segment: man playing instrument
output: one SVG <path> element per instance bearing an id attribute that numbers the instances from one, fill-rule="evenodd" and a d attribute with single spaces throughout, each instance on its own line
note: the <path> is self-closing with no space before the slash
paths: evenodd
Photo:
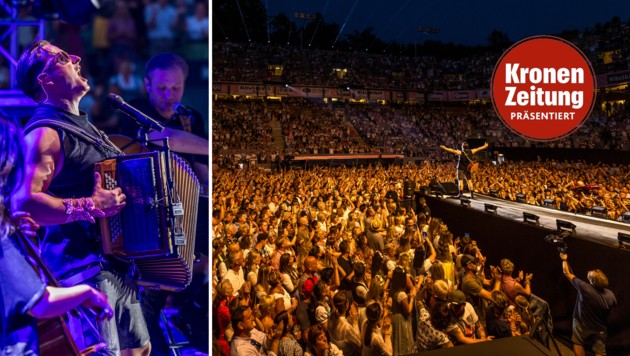
<path id="1" fill-rule="evenodd" d="M 154 144 L 161 145 L 160 139 L 168 138 L 170 148 L 189 162 L 202 185 L 208 185 L 209 171 L 208 167 L 209 151 L 209 143 L 202 116 L 199 112 L 186 106 L 177 111 L 176 105 L 180 104 L 184 94 L 185 84 L 189 69 L 187 63 L 179 56 L 169 53 L 163 53 L 153 57 L 147 62 L 144 83 L 147 94 L 147 98 L 136 98 L 130 101 L 132 105 L 166 127 L 162 132 L 153 131 L 148 134 L 150 141 Z M 134 121 L 124 118 L 121 122 L 120 133 L 129 137 L 135 137 L 139 127 Z"/>
<path id="2" fill-rule="evenodd" d="M 41 256 L 62 286 L 72 286 L 81 283 L 89 284 L 106 294 L 110 306 L 115 306 L 115 318 L 97 323 L 99 331 L 108 343 L 109 355 L 148 355 L 150 351 L 149 337 L 136 294 L 136 287 L 129 282 L 128 265 L 106 257 L 102 253 L 100 232 L 94 218 L 110 217 L 119 213 L 125 205 L 125 197 L 120 188 L 108 190 L 101 187 L 101 176 L 94 172 L 94 163 L 123 154 L 106 137 L 89 122 L 86 114 L 78 109 L 79 102 L 90 88 L 87 81 L 80 73 L 80 57 L 69 54 L 46 41 L 37 41 L 25 49 L 18 62 L 17 73 L 18 83 L 23 92 L 38 103 L 34 115 L 25 126 L 26 162 L 25 173 L 21 184 L 16 190 L 13 202 L 16 210 L 28 211 L 37 223 L 47 227 L 45 235 L 41 243 Z M 73 336 L 79 345 L 83 334 L 81 325 L 73 329 Z M 89 340 L 82 340 L 87 345 Z"/>
<path id="3" fill-rule="evenodd" d="M 458 155 L 457 172 L 457 177 L 460 197 L 463 193 L 464 185 L 464 179 L 467 183 L 467 186 L 469 190 L 471 199 L 474 198 L 473 187 L 473 181 L 472 174 L 476 168 L 477 163 L 473 159 L 474 154 L 487 148 L 488 144 L 487 142 L 482 146 L 470 150 L 468 143 L 464 142 L 461 150 L 452 149 L 440 144 L 440 148 L 446 151 Z"/>
<path id="4" fill-rule="evenodd" d="M 0 350 L 5 354 L 21 355 L 22 354 L 37 355 L 41 353 L 38 340 L 36 319 L 57 317 L 81 305 L 103 319 L 110 319 L 114 314 L 104 294 L 87 285 L 82 284 L 66 288 L 47 286 L 40 276 L 34 266 L 30 264 L 22 245 L 24 239 L 34 237 L 39 226 L 34 222 L 28 213 L 16 212 L 12 214 L 10 206 L 12 194 L 24 173 L 24 168 L 21 130 L 14 124 L 0 116 L 0 302 L 2 313 L 0 325 Z"/>
<path id="5" fill-rule="evenodd" d="M 202 115 L 195 110 L 187 107 L 182 111 L 178 112 L 175 107 L 182 102 L 189 65 L 180 56 L 169 53 L 162 53 L 151 58 L 147 63 L 144 81 L 147 97 L 133 99 L 129 103 L 166 127 L 162 132 L 154 131 L 149 133 L 149 140 L 157 140 L 168 137 L 170 148 L 189 162 L 202 186 L 208 186 L 209 168 L 209 146 Z M 200 262 L 195 263 L 193 280 L 188 288 L 177 296 L 178 304 L 187 307 L 196 304 L 191 301 L 198 296 L 207 293 L 208 284 L 204 282 L 208 274 L 208 225 L 198 226 L 195 247 L 195 254 Z M 166 302 L 169 292 L 144 289 L 141 293 L 142 308 L 151 338 L 154 355 L 169 355 L 170 351 L 159 324 L 160 313 Z M 139 126 L 133 120 L 123 120 L 121 126 L 121 134 L 133 137 Z M 203 320 L 207 315 L 207 310 L 191 310 L 197 320 Z M 190 318 L 185 318 L 181 312 L 178 316 L 183 323 L 191 323 Z M 207 337 L 203 336 L 199 346 L 201 348 L 208 344 Z M 183 329 L 198 331 L 202 327 L 184 327 Z M 199 339 L 194 335 L 186 335 L 192 339 Z M 151 141 L 155 144 L 160 144 L 160 141 Z"/>

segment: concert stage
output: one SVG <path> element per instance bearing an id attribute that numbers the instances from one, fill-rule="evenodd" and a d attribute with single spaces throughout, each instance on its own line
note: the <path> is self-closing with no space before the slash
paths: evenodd
<path id="1" fill-rule="evenodd" d="M 557 230 L 557 219 L 570 222 L 576 226 L 576 237 L 586 240 L 589 240 L 614 247 L 618 247 L 618 233 L 630 234 L 630 223 L 620 222 L 602 218 L 571 213 L 557 210 L 552 208 L 535 206 L 527 204 L 504 200 L 488 196 L 475 194 L 475 199 L 470 200 L 470 208 L 478 211 L 485 212 L 486 203 L 497 207 L 496 216 L 517 221 L 523 223 L 524 221 L 523 212 L 535 215 L 539 218 L 539 223 L 541 227 L 553 230 Z M 443 200 L 452 204 L 461 205 L 461 199 L 449 196 L 444 196 Z"/>

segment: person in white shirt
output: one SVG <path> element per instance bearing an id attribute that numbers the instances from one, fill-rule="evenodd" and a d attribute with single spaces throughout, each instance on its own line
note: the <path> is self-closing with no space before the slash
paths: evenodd
<path id="1" fill-rule="evenodd" d="M 244 261 L 243 255 L 242 251 L 231 251 L 228 256 L 228 265 L 230 268 L 225 274 L 221 280 L 226 280 L 226 279 L 230 281 L 234 291 L 233 295 L 237 296 L 239 292 L 244 285 L 245 282 L 243 268 L 242 268 Z"/>
<path id="2" fill-rule="evenodd" d="M 230 356 L 277 356 L 279 343 L 282 336 L 283 323 L 275 326 L 271 339 L 264 333 L 255 329 L 254 324 L 255 319 L 252 309 L 247 306 L 239 306 L 231 315 L 231 323 L 234 330 L 234 334 L 230 346 Z"/>

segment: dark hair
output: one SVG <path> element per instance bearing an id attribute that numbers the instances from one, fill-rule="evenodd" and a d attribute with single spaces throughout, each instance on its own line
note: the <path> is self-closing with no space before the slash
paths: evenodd
<path id="1" fill-rule="evenodd" d="M 324 297 L 324 293 L 326 289 L 326 285 L 323 281 L 319 281 L 314 285 L 313 294 L 314 296 L 317 301 L 321 301 Z"/>
<path id="2" fill-rule="evenodd" d="M 377 301 L 366 306 L 366 314 L 367 318 L 366 329 L 363 342 L 364 346 L 371 346 L 372 334 L 374 329 L 377 323 L 381 318 L 382 310 L 382 306 Z"/>
<path id="3" fill-rule="evenodd" d="M 314 350 L 314 346 L 319 336 L 322 334 L 326 335 L 326 332 L 324 328 L 321 324 L 316 324 L 312 326 L 311 327 L 308 332 L 308 343 Z"/>
<path id="4" fill-rule="evenodd" d="M 350 248 L 349 241 L 347 240 L 343 240 L 339 245 L 339 249 L 342 254 L 350 252 L 349 251 L 349 246 Z"/>
<path id="5" fill-rule="evenodd" d="M 334 275 L 334 269 L 331 267 L 327 267 L 320 271 L 321 280 L 324 281 L 322 282 L 329 284 L 332 279 Z"/>
<path id="6" fill-rule="evenodd" d="M 175 54 L 169 53 L 163 53 L 155 56 L 151 58 L 148 62 L 146 66 L 146 70 L 145 75 L 151 81 L 151 73 L 157 69 L 164 70 L 173 68 L 177 68 L 181 69 L 184 75 L 185 79 L 188 75 L 188 65 L 183 58 Z"/>
<path id="7" fill-rule="evenodd" d="M 11 203 L 11 197 L 15 192 L 22 179 L 24 168 L 24 160 L 22 144 L 23 140 L 20 128 L 12 122 L 0 116 L 0 236 L 8 235 L 8 228 L 10 227 Z"/>
<path id="8" fill-rule="evenodd" d="M 426 253 L 425 249 L 421 247 L 419 247 L 415 249 L 414 253 L 413 262 L 412 264 L 415 269 L 419 269 L 423 267 L 424 261 L 426 257 L 425 258 L 425 253 Z"/>
<path id="9" fill-rule="evenodd" d="M 372 258 L 371 271 L 371 275 L 374 276 L 378 274 L 383 274 L 382 270 L 383 266 L 384 259 L 381 253 L 377 251 L 373 256 Z"/>
<path id="10" fill-rule="evenodd" d="M 354 264 L 353 269 L 354 273 L 354 277 L 353 277 L 355 281 L 361 280 L 365 275 L 366 268 L 364 263 L 360 261 L 359 261 Z"/>
<path id="11" fill-rule="evenodd" d="M 238 330 L 237 325 L 238 327 L 238 323 L 243 321 L 244 319 L 244 312 L 249 309 L 251 307 L 247 306 L 240 305 L 232 310 L 231 311 L 231 321 L 232 327 L 235 331 Z M 235 300 L 237 299 L 236 297 Z"/>
<path id="12" fill-rule="evenodd" d="M 392 274 L 391 283 L 390 288 L 392 296 L 394 292 L 400 291 L 405 289 L 407 281 L 407 275 L 405 271 L 401 266 L 397 266 L 394 270 Z"/>
<path id="13" fill-rule="evenodd" d="M 17 66 L 17 83 L 21 90 L 28 96 L 37 102 L 42 101 L 42 89 L 37 79 L 43 70 L 48 60 L 48 53 L 43 48 L 44 46 L 51 45 L 51 43 L 44 40 L 31 43 L 24 51 L 19 58 Z"/>
<path id="14" fill-rule="evenodd" d="M 279 265 L 281 274 L 282 273 L 290 273 L 291 269 L 291 265 L 290 264 L 292 256 L 290 253 L 285 253 L 281 255 Z"/>
<path id="15" fill-rule="evenodd" d="M 345 315 L 348 309 L 348 296 L 346 292 L 344 291 L 338 291 L 333 298 L 333 304 L 335 308 L 334 313 L 335 318 L 337 319 L 340 317 Z"/>
<path id="16" fill-rule="evenodd" d="M 269 238 L 269 234 L 266 232 L 262 232 L 258 234 L 257 237 L 258 242 L 260 242 L 268 239 Z"/>
<path id="17" fill-rule="evenodd" d="M 284 321 L 284 327 L 283 325 L 282 335 L 284 335 L 288 334 L 289 329 L 288 331 L 289 318 L 291 317 L 286 310 L 283 310 L 275 316 L 274 320 L 274 324 L 278 324 L 283 321 Z"/>
<path id="18" fill-rule="evenodd" d="M 239 246 L 242 250 L 251 248 L 251 236 L 249 235 L 244 235 L 240 238 L 239 245 Z"/>

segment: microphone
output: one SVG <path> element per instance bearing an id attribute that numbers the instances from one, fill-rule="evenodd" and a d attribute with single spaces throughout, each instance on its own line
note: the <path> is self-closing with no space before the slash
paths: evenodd
<path id="1" fill-rule="evenodd" d="M 191 117 L 195 116 L 194 115 L 194 110 L 186 106 L 179 102 L 173 105 L 173 110 L 179 115 Z"/>
<path id="2" fill-rule="evenodd" d="M 154 119 L 148 116 L 136 108 L 132 106 L 123 100 L 120 96 L 110 92 L 107 96 L 107 100 L 111 107 L 120 111 L 133 119 L 142 126 L 147 126 L 151 128 L 160 132 L 164 131 L 164 126 Z"/>

